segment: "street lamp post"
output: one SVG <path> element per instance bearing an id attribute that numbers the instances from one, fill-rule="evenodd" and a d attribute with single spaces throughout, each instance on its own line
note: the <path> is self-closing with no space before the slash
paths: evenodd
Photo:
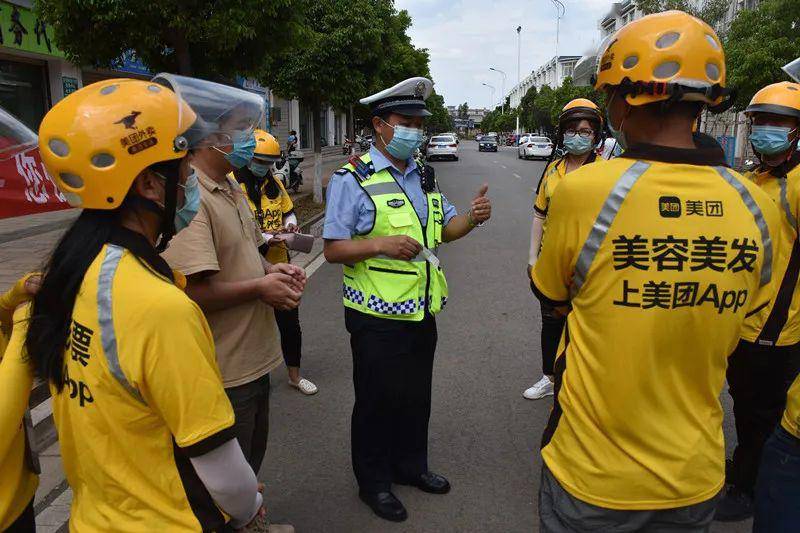
<path id="1" fill-rule="evenodd" d="M 486 83 L 482 83 L 482 85 L 483 85 L 490 88 L 491 92 L 491 97 L 490 108 L 493 104 L 494 106 L 494 99 L 495 87 L 491 85 Z"/>
<path id="2" fill-rule="evenodd" d="M 516 90 L 521 92 L 521 88 L 520 84 L 521 80 L 520 75 L 521 74 L 520 69 L 521 40 L 521 31 L 522 27 L 519 25 L 516 30 L 518 37 L 518 73 Z M 516 123 L 515 134 L 519 136 L 519 117 L 517 114 Z M 520 98 L 524 95 L 520 95 Z"/>
<path id="3" fill-rule="evenodd" d="M 501 112 L 504 113 L 505 93 L 505 85 L 506 75 L 504 71 L 497 69 L 493 67 L 490 67 L 489 70 L 497 72 L 502 75 L 501 96 L 502 94 Z"/>
<path id="4" fill-rule="evenodd" d="M 560 29 L 560 22 L 561 18 L 565 15 L 565 6 L 561 0 L 551 0 L 555 6 L 557 11 L 557 18 L 556 41 L 556 70 L 558 66 L 559 33 Z"/>

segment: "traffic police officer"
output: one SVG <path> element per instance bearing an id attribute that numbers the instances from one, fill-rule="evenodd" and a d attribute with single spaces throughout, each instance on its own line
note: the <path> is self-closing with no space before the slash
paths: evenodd
<path id="1" fill-rule="evenodd" d="M 546 218 L 551 198 L 558 185 L 566 174 L 596 160 L 597 156 L 595 149 L 602 141 L 603 120 L 598 106 L 590 100 L 583 98 L 576 98 L 567 103 L 560 114 L 556 142 L 556 149 L 563 147 L 566 152 L 563 156 L 549 162 L 542 173 L 537 188 L 534 204 L 528 267 L 527 271 L 529 276 L 539 254 L 546 225 Z M 565 317 L 541 302 L 541 315 L 542 319 L 541 334 L 542 368 L 543 374 L 540 380 L 523 392 L 524 398 L 532 400 L 540 399 L 553 394 L 553 365 L 559 341 L 564 327 Z"/>
<path id="2" fill-rule="evenodd" d="M 753 495 L 764 444 L 776 427 L 786 404 L 786 393 L 800 366 L 800 292 L 797 285 L 800 272 L 800 244 L 798 240 L 798 221 L 800 202 L 800 154 L 796 151 L 800 125 L 800 84 L 788 82 L 770 84 L 755 94 L 745 111 L 751 122 L 750 141 L 760 160 L 760 166 L 748 176 L 769 195 L 782 214 L 781 255 L 774 275 L 779 288 L 776 298 L 771 304 L 767 320 L 757 328 L 750 325 L 743 332 L 743 339 L 729 359 L 727 375 L 736 423 L 737 441 L 728 475 L 729 489 L 717 508 L 715 519 L 721 521 L 744 520 L 753 514 Z"/>
<path id="3" fill-rule="evenodd" d="M 446 478 L 429 471 L 427 454 L 428 424 L 430 415 L 432 369 L 437 337 L 435 317 L 447 301 L 447 283 L 436 252 L 440 243 L 457 240 L 491 217 L 491 206 L 484 183 L 466 214 L 459 215 L 438 188 L 431 167 L 420 168 L 412 156 L 423 140 L 423 118 L 430 115 L 424 102 L 432 91 L 432 81 L 416 76 L 360 101 L 371 106 L 375 142 L 368 152 L 334 173 L 327 190 L 327 208 L 323 235 L 325 257 L 329 262 L 342 264 L 345 322 L 351 337 L 354 373 L 355 401 L 352 417 L 352 461 L 362 500 L 384 519 L 400 522 L 408 517 L 403 504 L 390 492 L 392 483 L 413 485 L 428 493 L 443 494 L 451 488 Z"/>
<path id="4" fill-rule="evenodd" d="M 554 406 L 542 440 L 543 470 L 539 501 L 541 531 L 584 531 L 588 529 L 625 531 L 666 530 L 705 531 L 710 526 L 725 476 L 722 409 L 718 398 L 724 384 L 727 357 L 735 350 L 745 320 L 762 320 L 761 311 L 774 296 L 772 274 L 779 251 L 780 213 L 765 192 L 725 165 L 724 153 L 716 148 L 698 148 L 692 136 L 692 124 L 705 107 L 719 112 L 731 101 L 725 78 L 725 58 L 720 40 L 709 25 L 681 11 L 667 11 L 635 20 L 618 31 L 601 54 L 594 88 L 607 92 L 609 128 L 626 150 L 618 158 L 581 168 L 564 177 L 550 202 L 547 236 L 531 277 L 541 300 L 570 313 L 556 360 Z"/>

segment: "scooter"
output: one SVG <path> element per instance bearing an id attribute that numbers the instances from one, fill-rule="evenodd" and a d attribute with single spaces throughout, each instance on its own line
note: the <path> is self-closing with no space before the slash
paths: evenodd
<path id="1" fill-rule="evenodd" d="M 287 157 L 286 152 L 281 152 L 281 157 L 280 161 L 276 162 L 273 170 L 276 177 L 282 180 L 286 190 L 290 190 L 296 193 L 303 182 L 302 170 L 299 165 L 304 159 L 303 151 L 298 150 L 290 151 Z"/>

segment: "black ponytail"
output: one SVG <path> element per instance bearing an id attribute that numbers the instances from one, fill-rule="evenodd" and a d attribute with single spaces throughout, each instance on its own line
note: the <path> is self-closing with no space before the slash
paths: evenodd
<path id="1" fill-rule="evenodd" d="M 118 226 L 118 210 L 109 211 L 85 209 L 58 242 L 44 270 L 40 287 L 33 299 L 31 317 L 25 342 L 27 353 L 40 377 L 49 381 L 60 391 L 65 383 L 64 351 L 69 339 L 74 303 L 86 272 Z"/>

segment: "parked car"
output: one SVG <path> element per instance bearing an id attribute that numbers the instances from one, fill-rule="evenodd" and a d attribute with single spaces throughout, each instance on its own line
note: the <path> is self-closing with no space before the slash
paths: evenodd
<path id="1" fill-rule="evenodd" d="M 554 145 L 548 137 L 531 135 L 522 137 L 518 146 L 518 158 L 523 159 L 546 159 L 550 157 L 553 151 Z"/>
<path id="2" fill-rule="evenodd" d="M 498 142 L 496 137 L 490 135 L 486 135 L 480 140 L 479 145 L 479 151 L 489 151 L 498 152 Z"/>
<path id="3" fill-rule="evenodd" d="M 431 161 L 435 159 L 451 159 L 455 161 L 458 160 L 458 147 L 456 139 L 453 135 L 436 135 L 431 138 L 427 146 L 427 160 Z"/>

